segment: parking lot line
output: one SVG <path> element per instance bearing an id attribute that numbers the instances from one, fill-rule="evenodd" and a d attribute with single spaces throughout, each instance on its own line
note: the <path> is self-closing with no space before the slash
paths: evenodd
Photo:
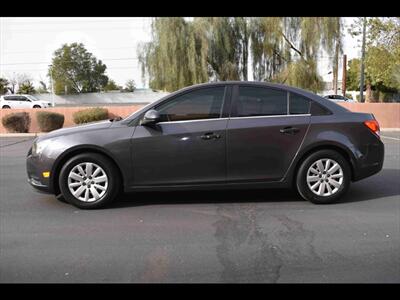
<path id="1" fill-rule="evenodd" d="M 400 141 L 400 139 L 398 138 L 383 136 L 381 134 L 381 137 L 394 140 Z"/>

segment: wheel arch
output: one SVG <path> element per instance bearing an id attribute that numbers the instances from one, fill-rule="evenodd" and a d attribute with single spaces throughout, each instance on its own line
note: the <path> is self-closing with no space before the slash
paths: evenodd
<path id="1" fill-rule="evenodd" d="M 60 188 L 58 183 L 60 172 L 62 167 L 68 160 L 76 155 L 84 153 L 96 153 L 100 154 L 104 156 L 108 159 L 114 164 L 118 171 L 121 179 L 121 184 L 124 188 L 125 178 L 120 166 L 110 153 L 102 148 L 92 145 L 79 145 L 81 146 L 74 147 L 66 151 L 59 157 L 57 159 L 53 165 L 51 173 L 54 176 L 51 176 L 50 184 L 51 188 L 55 195 L 60 194 Z"/>
<path id="2" fill-rule="evenodd" d="M 311 145 L 301 151 L 297 156 L 292 166 L 291 171 L 288 177 L 288 182 L 292 185 L 295 183 L 296 175 L 299 168 L 301 164 L 308 156 L 317 151 L 322 150 L 332 150 L 337 152 L 343 156 L 349 164 L 351 172 L 351 179 L 353 182 L 355 175 L 355 167 L 356 169 L 354 154 L 345 146 L 341 144 L 333 142 L 327 143 L 320 143 Z"/>

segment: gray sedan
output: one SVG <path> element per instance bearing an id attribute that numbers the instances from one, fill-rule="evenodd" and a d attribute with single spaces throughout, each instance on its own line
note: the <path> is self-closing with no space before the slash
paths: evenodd
<path id="1" fill-rule="evenodd" d="M 28 180 L 32 186 L 39 190 L 52 193 L 80 208 L 99 208 L 116 199 L 119 193 L 146 190 L 263 188 L 268 187 L 295 188 L 301 197 L 315 203 L 322 204 L 335 202 L 348 190 L 350 183 L 375 174 L 383 168 L 384 146 L 379 137 L 379 125 L 372 114 L 351 112 L 335 103 L 307 91 L 283 85 L 258 82 L 219 82 L 197 85 L 182 89 L 148 105 L 124 119 L 107 121 L 57 130 L 37 138 L 27 155 L 27 168 Z"/>

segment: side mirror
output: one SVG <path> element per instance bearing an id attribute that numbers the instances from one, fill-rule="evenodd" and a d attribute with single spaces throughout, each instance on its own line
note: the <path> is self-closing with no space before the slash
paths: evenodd
<path id="1" fill-rule="evenodd" d="M 141 122 L 141 125 L 147 126 L 149 125 L 153 125 L 160 121 L 160 116 L 159 112 L 153 109 L 151 109 L 145 113 L 144 117 Z"/>

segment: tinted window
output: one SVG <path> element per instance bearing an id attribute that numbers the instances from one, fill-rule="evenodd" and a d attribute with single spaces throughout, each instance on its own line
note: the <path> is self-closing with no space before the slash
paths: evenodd
<path id="1" fill-rule="evenodd" d="M 239 96 L 236 102 L 236 116 L 240 117 L 253 116 L 283 115 L 287 115 L 287 92 L 285 91 L 266 88 L 252 87 L 239 87 Z"/>
<path id="2" fill-rule="evenodd" d="M 310 101 L 306 98 L 296 94 L 292 93 L 290 93 L 289 100 L 289 110 L 290 114 L 308 114 L 310 111 Z"/>
<path id="3" fill-rule="evenodd" d="M 222 110 L 225 86 L 212 88 L 202 89 L 187 93 L 172 100 L 158 106 L 155 108 L 160 112 L 161 121 L 174 121 L 185 120 L 206 119 L 219 118 Z"/>
<path id="4" fill-rule="evenodd" d="M 30 101 L 24 96 L 18 96 L 18 100 L 21 101 Z"/>
<path id="5" fill-rule="evenodd" d="M 321 105 L 320 105 L 315 102 L 311 102 L 311 114 L 315 116 L 318 115 L 328 115 L 332 113 L 327 109 Z"/>
<path id="6" fill-rule="evenodd" d="M 13 96 L 4 96 L 4 100 L 11 101 L 13 100 Z"/>

